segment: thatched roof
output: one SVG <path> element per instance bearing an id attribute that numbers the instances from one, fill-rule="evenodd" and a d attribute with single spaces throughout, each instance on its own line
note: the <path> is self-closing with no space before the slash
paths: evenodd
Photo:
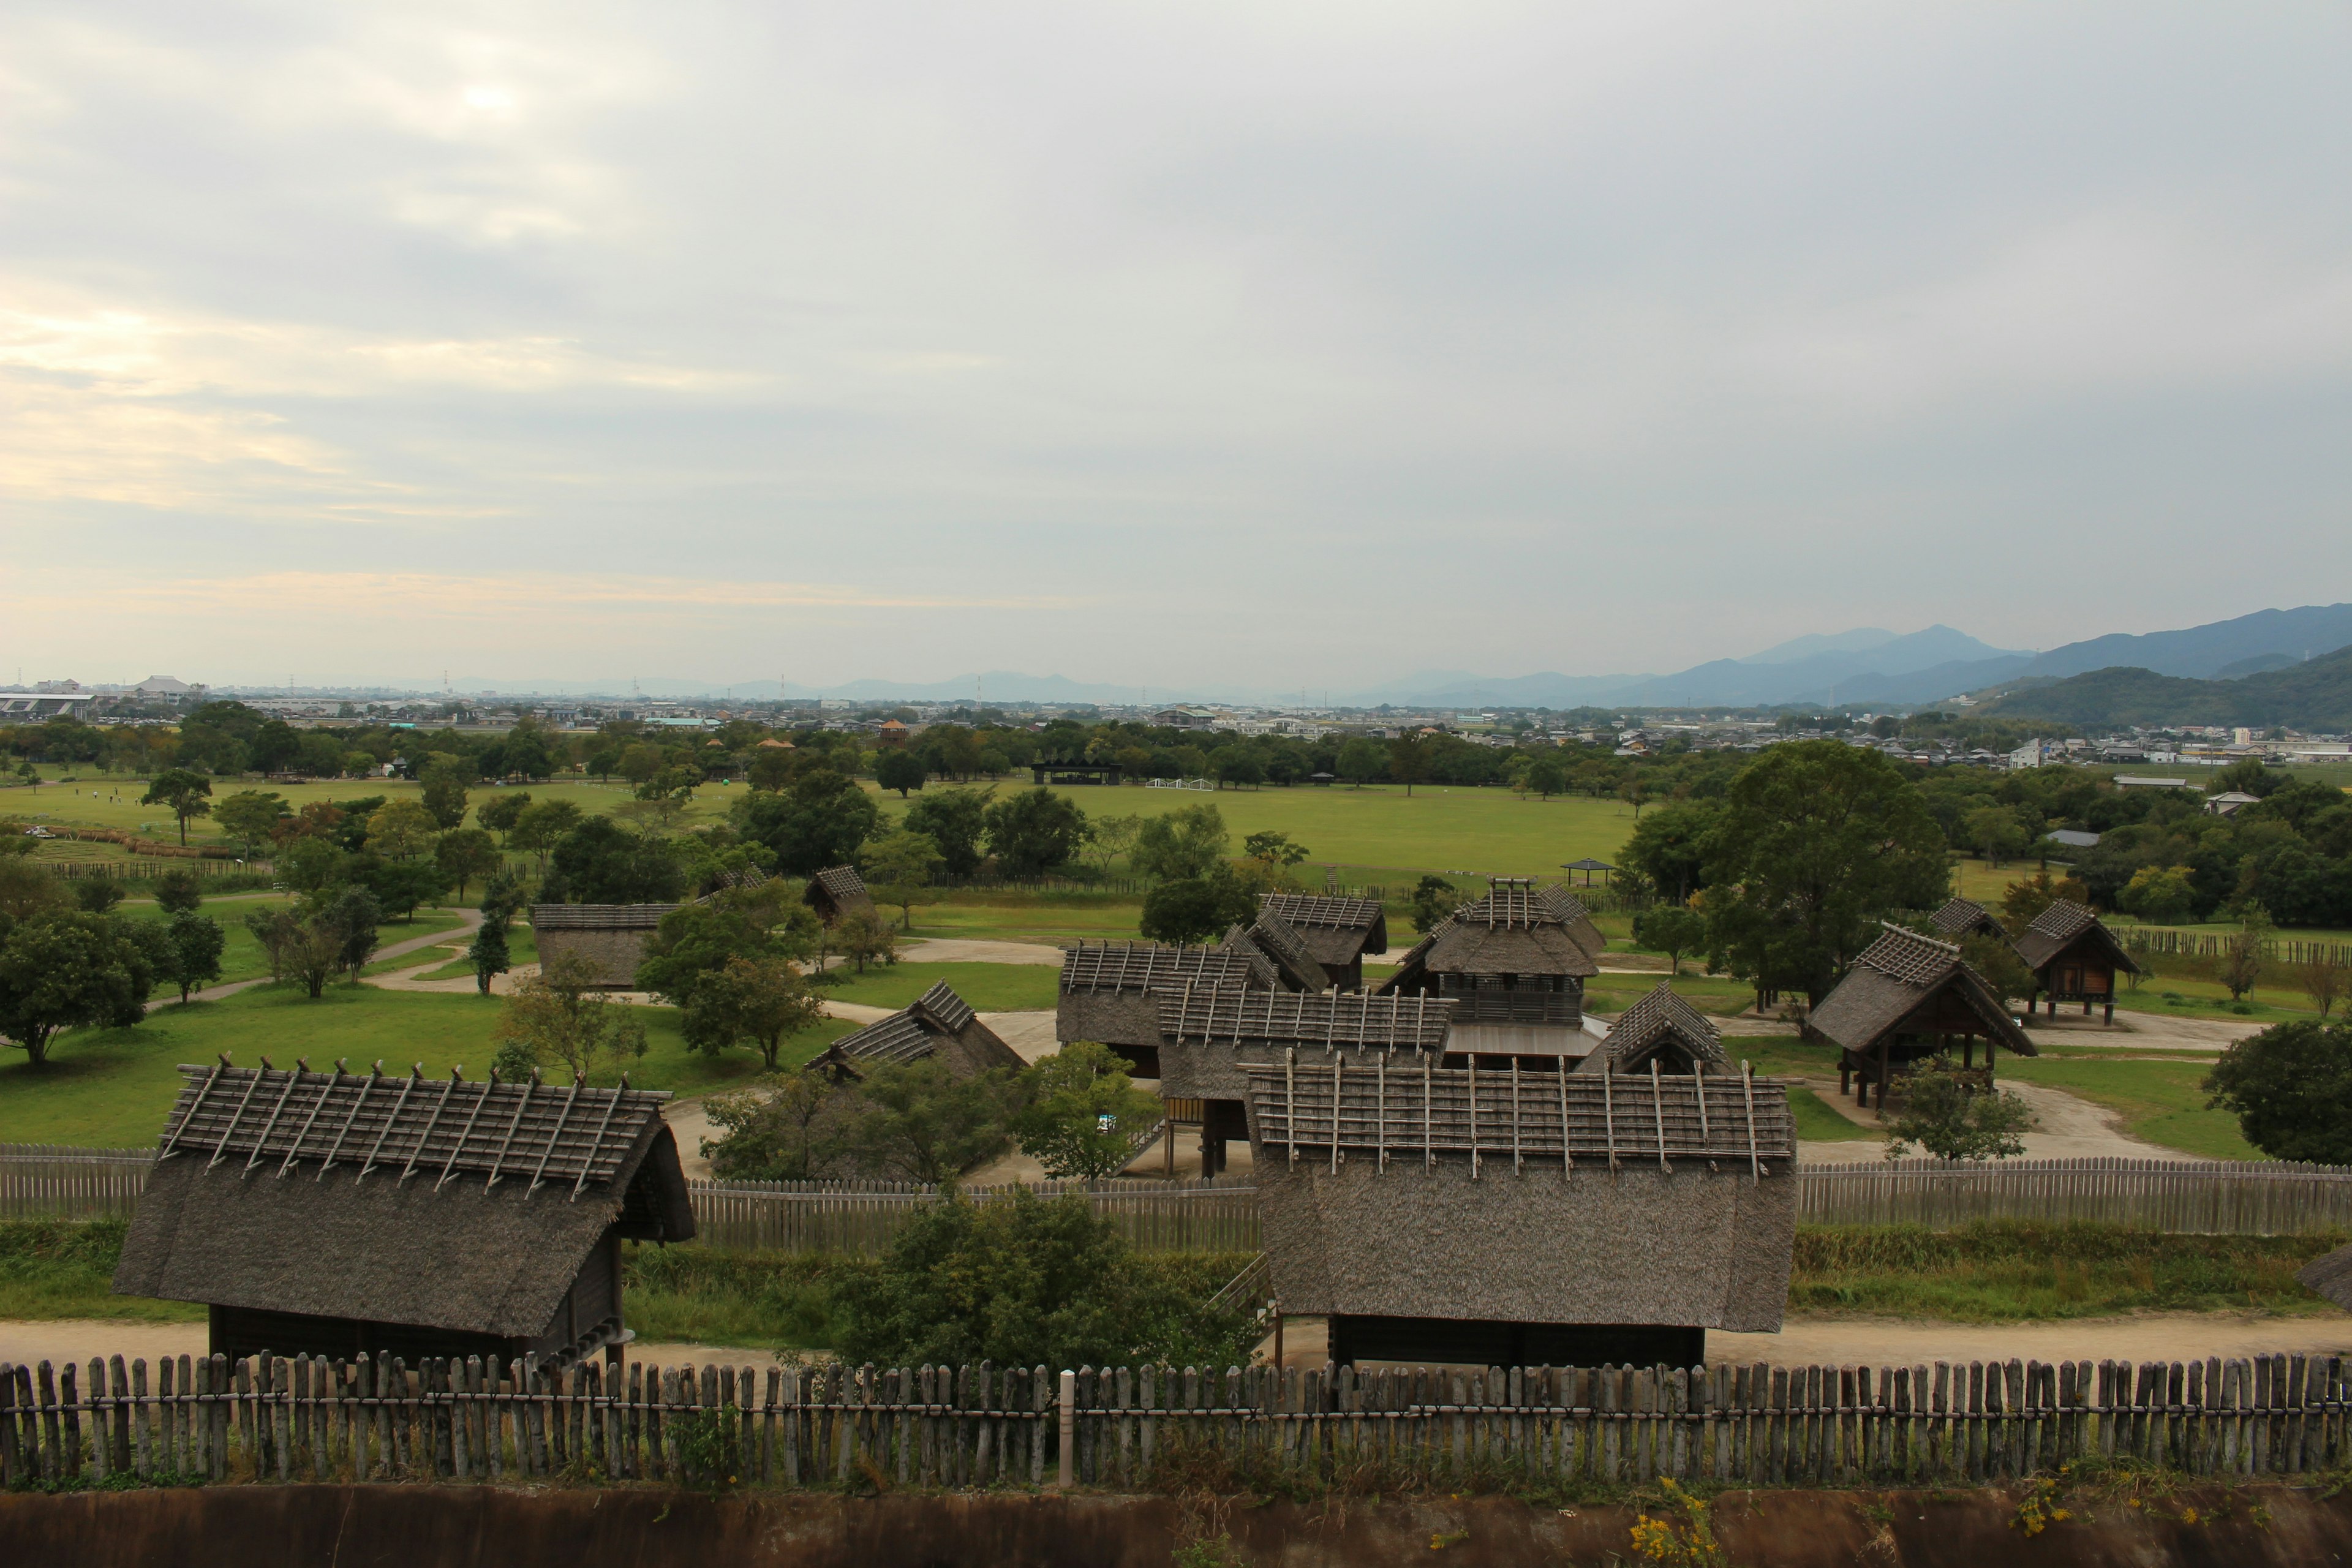
<path id="1" fill-rule="evenodd" d="M 958 1077 L 996 1067 L 1020 1068 L 1022 1058 L 982 1023 L 966 1002 L 945 981 L 936 984 L 908 1007 L 835 1041 L 818 1060 L 856 1072 L 857 1064 L 881 1062 L 904 1064 L 944 1054 Z"/>
<path id="2" fill-rule="evenodd" d="M 1422 973 L 1550 974 L 1584 978 L 1600 973 L 1597 961 L 1606 943 L 1582 904 L 1558 888 L 1538 888 L 1525 880 L 1497 879 L 1487 895 L 1460 909 L 1407 952 L 1397 972 L 1378 988 L 1384 993 L 1418 989 Z"/>
<path id="3" fill-rule="evenodd" d="M 1187 984 L 1226 984 L 1272 990 L 1277 984 L 1276 973 L 1265 955 L 1257 952 L 1141 942 L 1081 943 L 1066 951 L 1059 981 L 1062 993 L 1112 991 L 1146 992 Z"/>
<path id="4" fill-rule="evenodd" d="M 2101 952 L 2117 969 L 2129 973 L 2140 973 L 2140 968 L 2091 910 L 2070 900 L 2057 900 L 2041 913 L 2013 944 L 2028 969 L 2039 971 L 2068 949 L 2084 942 Z"/>
<path id="5" fill-rule="evenodd" d="M 530 920 L 534 930 L 651 930 L 657 927 L 662 917 L 681 906 L 675 904 L 536 904 L 530 907 Z"/>
<path id="6" fill-rule="evenodd" d="M 1990 987 L 1962 960 L 1958 947 L 1900 927 L 1885 925 L 1881 937 L 1864 952 L 1807 1020 L 1808 1032 L 1854 1052 L 1868 1052 L 1887 1036 L 1906 1032 L 1906 1025 L 1939 998 L 1950 996 L 1984 1035 L 2020 1055 L 2037 1056 L 2034 1045 Z"/>
<path id="7" fill-rule="evenodd" d="M 1160 993 L 1160 1021 L 1164 1044 L 1179 1046 L 1220 1043 L 1271 1050 L 1295 1047 L 1438 1052 L 1444 1050 L 1454 1004 L 1430 997 L 1378 997 L 1341 993 L 1294 994 L 1202 986 Z"/>
<path id="8" fill-rule="evenodd" d="M 1699 1064 L 1708 1068 L 1728 1069 L 1731 1064 L 1714 1023 L 1671 992 L 1670 983 L 1664 982 L 1621 1015 L 1600 1046 L 1587 1060 L 1592 1064 L 1606 1063 L 1610 1070 L 1620 1073 L 1645 1071 L 1650 1061 L 1665 1053 L 1665 1071 L 1685 1071 L 1685 1062 Z"/>
<path id="9" fill-rule="evenodd" d="M 1964 898 L 1956 897 L 1929 917 L 1929 922 L 1940 935 L 1954 942 L 1968 934 L 1979 932 L 2006 940 L 2006 933 L 1997 919 L 1982 905 Z"/>
<path id="10" fill-rule="evenodd" d="M 1385 952 L 1389 942 L 1384 908 L 1377 900 L 1278 893 L 1261 896 L 1261 910 L 1277 915 L 1294 928 L 1319 964 L 1344 966 L 1369 952 Z"/>
<path id="11" fill-rule="evenodd" d="M 1221 947 L 1230 951 L 1252 951 L 1263 955 L 1286 990 L 1315 993 L 1327 989 L 1329 982 L 1320 963 L 1295 929 L 1276 913 L 1262 910 L 1256 921 L 1247 929 L 1236 925 L 1230 929 Z"/>
<path id="12" fill-rule="evenodd" d="M 688 1240 L 695 1224 L 660 1092 L 466 1081 L 228 1067 L 215 1068 L 183 1067 L 184 1082 L 122 1251 L 113 1287 L 126 1294 L 523 1338 L 544 1333 L 580 1269 L 610 1229 L 637 1239 Z"/>
<path id="13" fill-rule="evenodd" d="M 860 910 L 872 910 L 874 906 L 870 894 L 856 868 L 850 865 L 819 869 L 812 875 L 805 900 L 811 903 L 829 902 L 838 915 Z"/>
<path id="14" fill-rule="evenodd" d="M 2309 1263 L 2297 1272 L 2296 1279 L 2300 1283 L 2340 1307 L 2352 1310 L 2352 1244 L 2324 1255 Z"/>

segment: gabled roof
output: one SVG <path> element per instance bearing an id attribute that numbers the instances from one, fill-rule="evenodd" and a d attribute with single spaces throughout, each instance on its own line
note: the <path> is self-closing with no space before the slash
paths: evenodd
<path id="1" fill-rule="evenodd" d="M 1018 1066 L 1020 1057 L 976 1018 L 975 1011 L 947 984 L 941 981 L 905 1008 L 834 1042 L 817 1060 L 845 1068 L 854 1062 L 908 1064 L 947 1051 L 953 1068 L 960 1063 L 974 1071 L 995 1066 Z M 949 1049 L 960 1041 L 970 1048 L 961 1052 Z"/>
<path id="2" fill-rule="evenodd" d="M 1239 990 L 1228 987 L 1195 986 L 1160 994 L 1160 1027 L 1165 1042 L 1176 1045 L 1216 1043 L 1277 1049 L 1291 1047 L 1442 1052 L 1455 1004 L 1427 996 L 1382 997 L 1329 992 L 1308 994 Z"/>
<path id="3" fill-rule="evenodd" d="M 829 900 L 838 911 L 874 908 L 871 896 L 856 868 L 850 865 L 819 869 L 811 878 L 805 901 L 814 904 L 821 897 Z"/>
<path id="4" fill-rule="evenodd" d="M 1143 992 L 1192 984 L 1276 989 L 1277 982 L 1272 966 L 1260 952 L 1141 942 L 1081 943 L 1066 951 L 1059 982 L 1061 992 Z"/>
<path id="5" fill-rule="evenodd" d="M 2139 967 L 2091 910 L 2071 900 L 2057 900 L 2041 913 L 2014 944 L 2027 969 L 2039 970 L 2085 937 L 2103 949 L 2116 967 L 2137 973 Z"/>
<path id="6" fill-rule="evenodd" d="M 1229 930 L 1222 947 L 1236 951 L 1246 948 L 1263 955 L 1286 990 L 1316 993 L 1327 989 L 1329 984 L 1320 963 L 1294 928 L 1273 912 L 1262 910 L 1256 921 L 1245 930 L 1237 924 Z"/>
<path id="7" fill-rule="evenodd" d="M 681 906 L 675 904 L 537 904 L 530 907 L 530 920 L 534 930 L 650 930 L 657 927 L 662 917 Z"/>
<path id="8" fill-rule="evenodd" d="M 1381 989 L 1397 989 L 1418 971 L 1465 973 L 1561 974 L 1585 978 L 1599 973 L 1597 959 L 1606 943 L 1581 903 L 1558 888 L 1538 888 L 1527 880 L 1497 879 L 1487 895 L 1458 910 L 1407 953 L 1399 970 Z"/>
<path id="9" fill-rule="evenodd" d="M 1956 897 L 1929 917 L 1929 921 L 1942 936 L 1955 941 L 1972 932 L 1980 931 L 2006 939 L 2006 934 L 1992 913 L 1982 905 L 1968 899 Z"/>
<path id="10" fill-rule="evenodd" d="M 1609 1031 L 1598 1051 L 1616 1072 L 1636 1071 L 1668 1043 L 1677 1044 L 1691 1059 L 1710 1068 L 1728 1068 L 1731 1065 L 1714 1024 L 1672 992 L 1670 982 L 1663 982 L 1624 1012 Z"/>
<path id="11" fill-rule="evenodd" d="M 1810 1015 L 1807 1030 L 1851 1051 L 1867 1051 L 1894 1031 L 1928 1001 L 1948 989 L 1959 998 L 1983 1027 L 1983 1032 L 2017 1054 L 2034 1057 L 2038 1051 L 2001 1000 L 1962 959 L 1958 946 L 1899 927 L 1885 925 L 1882 936 L 1860 955 L 1827 997 Z"/>
<path id="12" fill-rule="evenodd" d="M 542 1334 L 583 1265 L 610 1227 L 642 1239 L 690 1239 L 695 1225 L 672 1135 L 662 1118 L 663 1092 L 463 1080 L 229 1067 L 182 1067 L 184 1080 L 122 1252 L 113 1288 L 129 1294 L 519 1337 Z"/>
<path id="13" fill-rule="evenodd" d="M 936 984 L 912 1004 L 910 1010 L 920 1014 L 949 1033 L 960 1031 L 977 1016 L 972 1008 L 945 981 Z"/>
<path id="14" fill-rule="evenodd" d="M 2326 1253 L 2306 1265 L 2294 1276 L 2300 1283 L 2342 1308 L 2352 1309 L 2352 1245 Z"/>
<path id="15" fill-rule="evenodd" d="M 1378 900 L 1318 895 L 1277 893 L 1261 896 L 1261 910 L 1277 915 L 1296 930 L 1318 963 L 1336 966 L 1348 964 L 1369 952 L 1384 952 L 1389 942 L 1384 908 Z"/>

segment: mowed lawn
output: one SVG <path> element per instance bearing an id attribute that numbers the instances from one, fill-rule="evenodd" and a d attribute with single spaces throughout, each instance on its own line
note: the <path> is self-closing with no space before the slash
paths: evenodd
<path id="1" fill-rule="evenodd" d="M 221 924 L 226 937 L 218 984 L 253 979 L 268 974 L 267 957 L 247 924 L 247 914 L 257 910 L 291 908 L 296 900 L 289 894 L 254 898 L 233 898 L 205 901 L 196 912 Z M 379 947 L 459 926 L 459 918 L 448 910 L 420 909 L 410 921 L 390 921 L 376 928 Z M 117 905 L 117 912 L 131 919 L 158 920 L 168 918 L 152 901 Z M 421 963 L 423 955 L 394 962 L 393 968 Z"/>
<path id="2" fill-rule="evenodd" d="M 903 962 L 894 965 L 870 967 L 863 975 L 852 973 L 845 983 L 820 988 L 825 1000 L 895 1009 L 909 1005 L 933 985 L 945 981 L 973 1009 L 983 1012 L 1053 1010 L 1057 1005 L 1059 969 L 1054 966 L 975 963 L 929 963 Z"/>
<path id="3" fill-rule="evenodd" d="M 263 986 L 215 1003 L 152 1005 L 143 1023 L 128 1029 L 70 1032 L 54 1042 L 50 1062 L 37 1068 L 18 1058 L 0 1068 L 0 1142 L 38 1142 L 118 1147 L 146 1145 L 157 1137 L 180 1087 L 179 1063 L 211 1064 L 225 1051 L 237 1066 L 255 1066 L 265 1054 L 278 1068 L 306 1057 L 314 1069 L 326 1070 L 338 1057 L 360 1072 L 380 1058 L 387 1073 L 404 1073 L 420 1062 L 426 1076 L 443 1075 L 461 1063 L 469 1080 L 485 1075 L 494 1053 L 490 1029 L 504 1002 L 475 995 L 403 993 L 338 984 L 314 1003 L 293 986 Z M 745 1082 L 761 1070 L 757 1052 L 741 1048 L 716 1057 L 687 1050 L 672 1008 L 639 1006 L 648 1032 L 648 1054 L 627 1067 L 634 1086 L 697 1094 Z M 855 1025 L 830 1019 L 787 1042 L 782 1064 L 796 1067 Z"/>

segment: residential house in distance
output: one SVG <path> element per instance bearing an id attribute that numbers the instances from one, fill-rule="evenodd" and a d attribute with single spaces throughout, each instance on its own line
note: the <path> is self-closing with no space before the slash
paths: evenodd
<path id="1" fill-rule="evenodd" d="M 2053 1017 L 2060 1003 L 2080 1001 L 2086 1017 L 2095 1006 L 2104 1006 L 2103 1023 L 2111 1025 L 2118 976 L 2144 973 L 2114 935 L 2089 909 L 2070 900 L 2058 900 L 2044 910 L 2013 944 L 2021 960 L 2035 975 Z"/>
<path id="2" fill-rule="evenodd" d="M 188 1067 L 112 1279 L 118 1293 L 206 1304 L 212 1353 L 404 1357 L 537 1354 L 562 1366 L 603 1351 L 616 1361 L 626 1340 L 620 1242 L 691 1240 L 696 1226 L 673 1135 L 662 1114 L 667 1093 L 569 1084 L 475 1082 L 344 1072 L 233 1068 L 225 1056 L 218 1067 Z"/>
<path id="3" fill-rule="evenodd" d="M 954 1079 L 969 1079 L 998 1067 L 1019 1069 L 1024 1058 L 982 1022 L 966 1002 L 943 981 L 904 1009 L 835 1041 L 809 1065 L 839 1078 L 862 1079 L 872 1064 L 906 1064 L 936 1057 L 943 1060 Z"/>
<path id="4" fill-rule="evenodd" d="M 1261 955 L 1272 966 L 1283 990 L 1307 993 L 1328 990 L 1328 976 L 1299 932 L 1280 916 L 1262 907 L 1257 920 L 1249 927 L 1233 926 L 1221 945 L 1232 951 L 1245 950 Z"/>
<path id="5" fill-rule="evenodd" d="M 2037 1056 L 2037 1050 L 2000 997 L 1962 960 L 1958 946 L 1887 924 L 1879 939 L 1860 955 L 1839 983 L 1807 1018 L 1805 1036 L 1840 1047 L 1841 1092 L 1854 1092 L 1858 1106 L 1883 1105 L 1897 1071 L 1960 1046 L 1961 1067 L 1980 1088 L 1992 1088 L 1995 1048 L 2003 1047 L 2021 1056 Z M 1973 1056 L 1979 1040 L 1984 1041 L 1984 1066 L 1977 1068 Z"/>
<path id="6" fill-rule="evenodd" d="M 1384 907 L 1376 900 L 1317 895 L 1276 893 L 1261 897 L 1261 909 L 1278 917 L 1295 930 L 1324 973 L 1328 985 L 1347 993 L 1362 990 L 1362 964 L 1366 954 L 1384 953 L 1389 942 Z"/>
<path id="7" fill-rule="evenodd" d="M 1730 1075 L 1689 1077 L 1465 1068 L 1364 1065 L 1345 1052 L 1322 1062 L 1304 1048 L 1246 1070 L 1254 1172 L 1273 1295 L 1280 1311 L 1327 1317 L 1333 1361 L 1493 1365 L 1700 1364 L 1706 1330 L 1775 1331 L 1784 1313 L 1793 1245 L 1796 1138 L 1783 1083 Z"/>
<path id="8" fill-rule="evenodd" d="M 876 905 L 855 867 L 842 866 L 817 870 L 812 877 L 803 899 L 824 924 L 831 925 L 854 913 L 874 913 Z"/>
<path id="9" fill-rule="evenodd" d="M 574 955 L 588 963 L 596 986 L 608 989 L 632 990 L 637 968 L 664 916 L 681 906 L 675 904 L 604 905 L 601 904 L 537 904 L 530 907 L 529 915 L 542 965 L 560 955 Z"/>
<path id="10" fill-rule="evenodd" d="M 2225 791 L 2209 797 L 2204 803 L 2203 811 L 2207 814 L 2223 816 L 2233 816 L 2245 807 L 2259 803 L 2261 797 L 2242 791 Z"/>

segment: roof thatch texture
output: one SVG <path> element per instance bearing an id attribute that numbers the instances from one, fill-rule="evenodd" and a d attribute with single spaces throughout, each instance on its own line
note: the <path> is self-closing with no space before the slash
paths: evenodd
<path id="1" fill-rule="evenodd" d="M 1304 1047 L 1318 1062 L 1337 1058 L 1361 1066 L 1395 1053 L 1412 1053 L 1409 1061 L 1433 1060 L 1445 1047 L 1454 1004 L 1427 996 L 1378 997 L 1332 992 L 1294 994 L 1199 986 L 1158 993 L 1161 1093 L 1177 1098 L 1241 1100 L 1248 1090 L 1244 1063 L 1266 1061 L 1290 1047 Z"/>
<path id="2" fill-rule="evenodd" d="M 812 876 L 805 900 L 814 905 L 830 906 L 836 917 L 859 910 L 870 910 L 875 907 L 870 894 L 856 868 L 850 865 L 819 869 Z"/>
<path id="3" fill-rule="evenodd" d="M 1955 897 L 1929 917 L 1929 922 L 1942 937 L 1954 942 L 1972 932 L 1980 932 L 2006 940 L 2006 933 L 1995 917 L 1983 905 L 1964 898 Z"/>
<path id="4" fill-rule="evenodd" d="M 1142 992 L 1189 983 L 1243 985 L 1269 990 L 1276 987 L 1276 976 L 1270 963 L 1257 952 L 1141 942 L 1081 943 L 1065 951 L 1059 986 L 1064 993 L 1108 990 Z"/>
<path id="5" fill-rule="evenodd" d="M 126 1294 L 522 1338 L 543 1334 L 590 1254 L 611 1228 L 641 1239 L 688 1240 L 695 1226 L 672 1135 L 660 1114 L 666 1093 L 232 1068 L 182 1068 L 186 1079 L 123 1248 L 113 1288 Z"/>
<path id="6" fill-rule="evenodd" d="M 606 904 L 537 904 L 530 907 L 530 920 L 534 930 L 651 930 L 657 927 L 662 917 L 681 906 L 675 904 L 610 905 Z"/>
<path id="7" fill-rule="evenodd" d="M 1293 927 L 1273 912 L 1262 910 L 1256 921 L 1246 930 L 1237 925 L 1230 929 L 1221 947 L 1230 951 L 1254 951 L 1264 957 L 1285 989 L 1298 992 L 1318 992 L 1327 989 L 1329 982 L 1321 965 Z"/>
<path id="8" fill-rule="evenodd" d="M 955 1077 L 969 1077 L 995 1067 L 1021 1068 L 1022 1058 L 979 1018 L 966 1002 L 943 981 L 908 1007 L 835 1041 L 820 1059 L 855 1070 L 858 1064 L 883 1062 L 902 1064 L 943 1056 Z"/>
<path id="9" fill-rule="evenodd" d="M 1249 1107 L 1262 1224 L 1276 1297 L 1286 1311 L 1589 1324 L 1692 1326 L 1768 1331 L 1778 1328 L 1785 1304 L 1793 1235 L 1795 1136 L 1783 1083 L 1732 1078 L 1618 1079 L 1614 1075 L 1500 1074 L 1392 1066 L 1384 1070 L 1287 1065 L 1251 1072 Z"/>
<path id="10" fill-rule="evenodd" d="M 2352 1310 L 2352 1244 L 2321 1256 L 2305 1266 L 2295 1276 L 2299 1282 L 2340 1307 Z"/>
<path id="11" fill-rule="evenodd" d="M 1663 982 L 1619 1016 L 1598 1049 L 1586 1058 L 1588 1065 L 1606 1064 L 1608 1069 L 1619 1073 L 1645 1071 L 1652 1059 L 1659 1059 L 1664 1071 L 1685 1071 L 1692 1063 L 1711 1069 L 1728 1069 L 1731 1065 L 1715 1024 L 1673 993 L 1670 983 Z"/>
<path id="12" fill-rule="evenodd" d="M 1406 953 L 1397 972 L 1377 988 L 1385 994 L 1420 989 L 1424 973 L 1591 976 L 1599 973 L 1597 959 L 1606 943 L 1582 904 L 1558 888 L 1539 888 L 1523 879 L 1496 879 L 1487 895 L 1458 910 Z"/>
<path id="13" fill-rule="evenodd" d="M 1376 900 L 1278 893 L 1261 896 L 1261 910 L 1277 915 L 1294 928 L 1319 964 L 1343 966 L 1369 952 L 1385 952 L 1389 942 L 1384 907 Z"/>
<path id="14" fill-rule="evenodd" d="M 1906 1032 L 1938 999 L 1950 998 L 1978 1027 L 1976 1031 L 2024 1056 L 2039 1055 L 2036 1047 L 1990 986 L 1962 959 L 1958 946 L 1888 924 L 1880 938 L 1863 952 L 1808 1019 L 1807 1031 L 1851 1051 L 1868 1052 L 1887 1037 Z"/>
<path id="15" fill-rule="evenodd" d="M 2116 968 L 2127 973 L 2140 973 L 2140 968 L 2092 910 L 2072 900 L 2057 900 L 2041 913 L 2013 944 L 2028 969 L 2039 971 L 2069 949 L 2084 943 L 2095 956 L 2103 957 Z"/>

